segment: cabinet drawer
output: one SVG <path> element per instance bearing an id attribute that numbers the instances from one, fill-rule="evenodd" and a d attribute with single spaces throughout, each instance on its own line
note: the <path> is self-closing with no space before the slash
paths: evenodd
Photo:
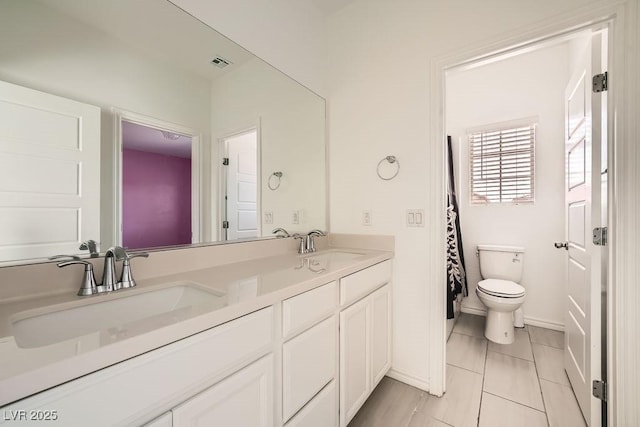
<path id="1" fill-rule="evenodd" d="M 301 408 L 330 381 L 335 377 L 336 365 L 337 323 L 335 315 L 299 335 L 283 345 L 283 421 L 287 420 Z"/>
<path id="2" fill-rule="evenodd" d="M 286 424 L 286 427 L 337 427 L 337 423 L 338 413 L 337 404 L 336 383 L 332 381 Z"/>
<path id="3" fill-rule="evenodd" d="M 297 332 L 301 331 L 311 326 L 315 323 L 335 310 L 337 303 L 337 284 L 335 281 L 283 301 L 283 335 L 285 339 Z"/>
<path id="4" fill-rule="evenodd" d="M 392 272 L 391 261 L 388 260 L 375 265 L 340 279 L 340 303 L 342 306 L 347 305 L 370 293 L 378 287 L 390 281 Z"/>

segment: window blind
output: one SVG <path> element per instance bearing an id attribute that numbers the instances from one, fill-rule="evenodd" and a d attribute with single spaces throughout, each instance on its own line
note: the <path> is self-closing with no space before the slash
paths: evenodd
<path id="1" fill-rule="evenodd" d="M 534 176 L 535 166 L 534 157 L 535 135 L 535 124 L 473 133 L 469 135 L 470 151 L 470 190 L 472 204 L 503 203 L 532 203 L 534 199 Z"/>

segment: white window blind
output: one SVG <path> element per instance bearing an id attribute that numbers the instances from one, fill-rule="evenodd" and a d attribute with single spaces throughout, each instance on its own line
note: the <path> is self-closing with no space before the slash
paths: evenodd
<path id="1" fill-rule="evenodd" d="M 478 132 L 469 134 L 470 150 L 470 190 L 472 204 L 501 203 L 532 203 L 534 199 L 534 178 L 535 164 L 534 159 L 535 137 L 535 124 L 513 127 L 496 130 Z"/>

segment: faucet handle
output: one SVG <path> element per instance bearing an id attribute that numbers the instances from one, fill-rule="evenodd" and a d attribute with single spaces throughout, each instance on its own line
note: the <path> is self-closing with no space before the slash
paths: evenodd
<path id="1" fill-rule="evenodd" d="M 78 259 L 70 261 L 61 262 L 56 265 L 60 268 L 65 267 L 69 265 L 79 264 L 83 264 L 85 265 L 83 278 L 81 284 L 80 288 L 77 295 L 81 296 L 85 296 L 92 295 L 98 293 L 97 286 L 93 270 L 93 266 L 90 262 Z"/>
<path id="2" fill-rule="evenodd" d="M 48 260 L 56 260 L 60 259 L 67 258 L 71 260 L 80 261 L 81 259 L 80 257 L 75 255 L 71 255 L 59 254 L 60 255 L 55 255 L 48 258 Z"/>
<path id="3" fill-rule="evenodd" d="M 99 256 L 99 254 L 97 250 L 97 242 L 94 240 L 89 240 L 82 242 L 79 247 L 80 250 L 87 250 L 90 252 L 90 256 L 91 258 L 95 258 Z"/>
<path id="4" fill-rule="evenodd" d="M 143 257 L 148 258 L 149 254 L 146 252 L 137 253 L 133 254 L 129 254 L 125 252 L 126 256 L 123 262 L 123 267 L 121 277 L 119 283 L 121 288 L 128 288 L 135 287 L 136 283 L 133 277 L 130 264 L 130 259 L 138 257 Z"/>

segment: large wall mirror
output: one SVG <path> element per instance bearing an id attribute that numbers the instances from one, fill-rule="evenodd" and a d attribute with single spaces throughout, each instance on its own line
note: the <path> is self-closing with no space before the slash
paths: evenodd
<path id="1" fill-rule="evenodd" d="M 134 250 L 267 237 L 279 226 L 293 233 L 327 228 L 325 128 L 325 100 L 166 0 L 3 0 L 0 4 L 0 254 L 1 266 L 63 254 L 87 254 L 78 247 L 89 238 L 98 242 L 101 251 L 117 244 Z"/>

